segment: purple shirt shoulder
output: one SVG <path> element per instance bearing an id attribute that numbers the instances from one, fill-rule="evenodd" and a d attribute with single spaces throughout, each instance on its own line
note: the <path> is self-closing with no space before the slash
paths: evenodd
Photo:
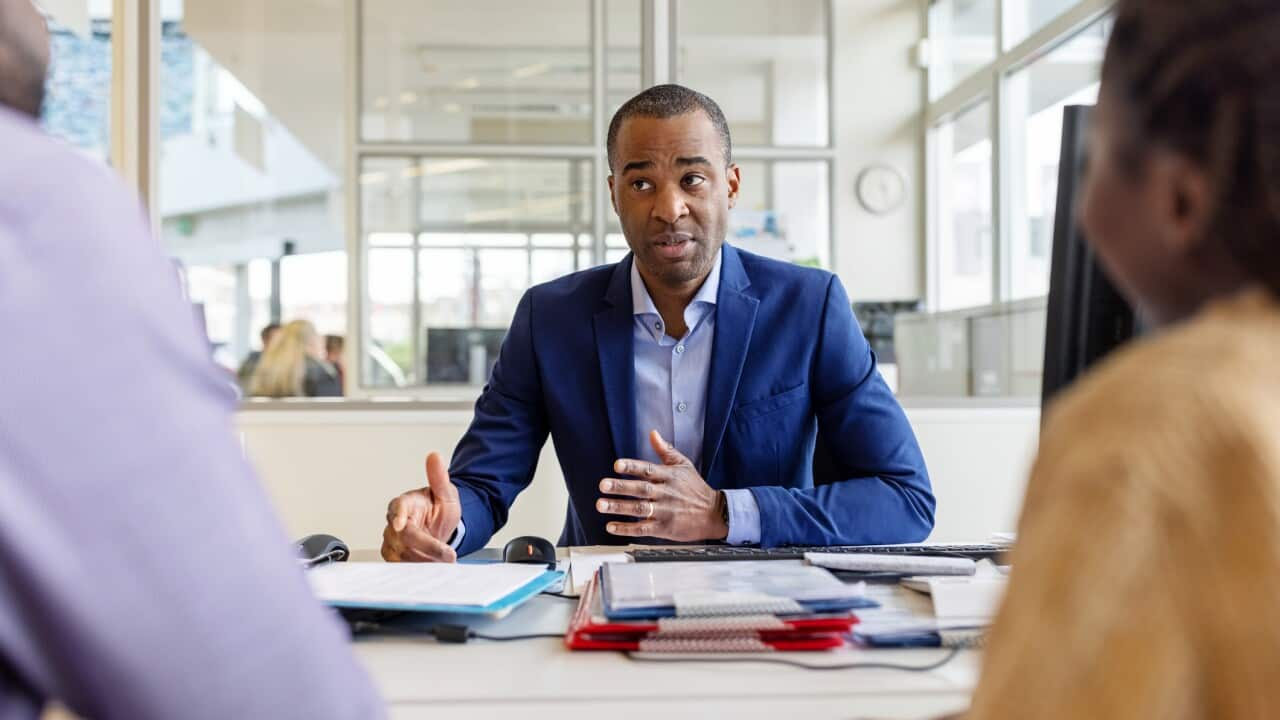
<path id="1" fill-rule="evenodd" d="M 45 135 L 26 117 L 0 107 L 0 719 L 37 717 L 45 701 L 55 698 L 82 716 L 112 718 L 371 718 L 385 711 L 338 622 L 312 598 L 286 537 L 233 435 L 234 392 L 230 379 L 215 367 L 180 291 L 175 271 L 149 232 L 138 203 L 111 171 Z"/>

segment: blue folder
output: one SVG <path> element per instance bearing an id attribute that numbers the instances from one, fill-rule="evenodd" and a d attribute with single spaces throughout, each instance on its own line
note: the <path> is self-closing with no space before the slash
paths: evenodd
<path id="1" fill-rule="evenodd" d="M 451 614 L 503 616 L 530 599 L 562 582 L 565 575 L 563 572 L 548 570 L 515 591 L 495 602 L 484 606 L 470 605 L 404 604 L 384 602 L 325 601 L 327 605 L 337 608 L 416 612 L 450 613 Z"/>

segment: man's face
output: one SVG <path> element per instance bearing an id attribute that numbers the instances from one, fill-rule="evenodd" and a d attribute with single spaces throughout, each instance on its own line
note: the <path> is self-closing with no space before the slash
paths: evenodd
<path id="1" fill-rule="evenodd" d="M 612 202 L 639 269 L 647 282 L 657 282 L 673 289 L 686 289 L 690 284 L 699 283 L 708 274 L 726 235 L 729 212 L 738 197 L 740 176 L 736 165 L 726 167 L 721 141 L 710 118 L 701 111 L 666 119 L 635 117 L 624 122 L 617 135 L 615 150 L 616 174 L 609 177 Z"/>
<path id="2" fill-rule="evenodd" d="M 9 27 L 0 27 L 0 103 L 36 117 L 43 103 L 45 77 L 49 66 L 51 49 L 48 31 L 43 17 L 30 0 L 0 0 L 0 18 Z"/>

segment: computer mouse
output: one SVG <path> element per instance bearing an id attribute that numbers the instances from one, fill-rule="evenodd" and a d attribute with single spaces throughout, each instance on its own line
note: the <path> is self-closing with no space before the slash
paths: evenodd
<path id="1" fill-rule="evenodd" d="M 545 563 L 549 569 L 555 569 L 557 561 L 555 547 L 546 539 L 535 536 L 523 536 L 512 539 L 504 546 L 502 557 L 504 563 Z"/>
<path id="2" fill-rule="evenodd" d="M 325 562 L 339 562 L 344 561 L 349 557 L 350 553 L 348 546 L 338 538 L 327 534 L 312 534 L 297 541 L 298 553 L 304 564 L 309 566 Z"/>

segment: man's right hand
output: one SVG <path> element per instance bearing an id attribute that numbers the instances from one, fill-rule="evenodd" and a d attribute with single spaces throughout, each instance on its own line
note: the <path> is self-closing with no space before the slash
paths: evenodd
<path id="1" fill-rule="evenodd" d="M 392 500 L 388 507 L 387 520 L 381 552 L 383 559 L 389 562 L 455 562 L 458 555 L 448 544 L 459 524 L 461 517 L 461 505 L 456 487 L 450 482 L 446 464 L 438 453 L 432 452 L 426 458 L 427 487 L 405 493 Z"/>

